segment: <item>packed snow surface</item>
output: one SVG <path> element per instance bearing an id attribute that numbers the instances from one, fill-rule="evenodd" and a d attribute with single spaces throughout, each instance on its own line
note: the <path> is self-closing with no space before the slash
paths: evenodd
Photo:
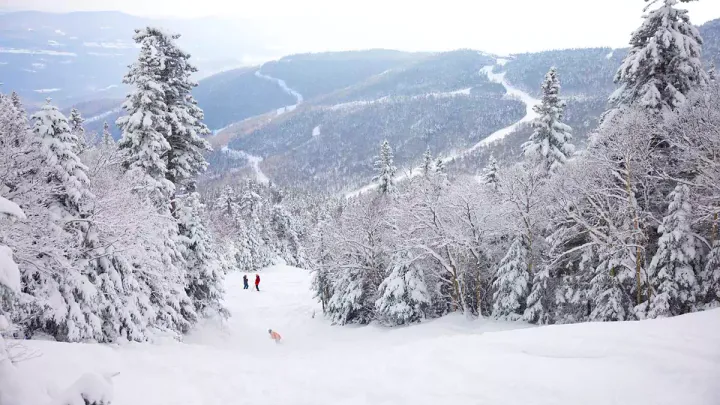
<path id="1" fill-rule="evenodd" d="M 233 315 L 225 325 L 204 323 L 182 343 L 167 341 L 151 344 L 100 345 L 96 344 L 68 344 L 45 341 L 26 341 L 26 345 L 43 355 L 18 364 L 21 372 L 34 378 L 42 377 L 58 387 L 69 387 L 85 373 L 114 374 L 114 405 L 163 404 L 185 405 L 244 404 L 320 405 L 325 404 L 447 404 L 588 405 L 626 404 L 641 405 L 717 405 L 720 401 L 720 309 L 668 319 L 618 323 L 593 323 L 529 328 L 522 323 L 506 323 L 452 316 L 414 326 L 389 329 L 373 325 L 365 327 L 341 327 L 329 325 L 310 293 L 308 272 L 279 264 L 261 272 L 261 292 L 242 289 L 242 273 L 228 274 L 226 303 Z M 275 344 L 268 336 L 269 327 L 283 335 L 281 344 Z"/>

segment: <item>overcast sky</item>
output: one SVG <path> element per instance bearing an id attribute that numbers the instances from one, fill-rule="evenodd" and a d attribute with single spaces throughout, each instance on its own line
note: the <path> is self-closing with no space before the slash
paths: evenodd
<path id="1" fill-rule="evenodd" d="M 249 19 L 258 24 L 273 38 L 271 47 L 288 53 L 295 52 L 374 48 L 391 48 L 412 51 L 436 51 L 463 48 L 473 48 L 501 54 L 564 48 L 597 46 L 626 47 L 630 34 L 640 23 L 644 0 L 498 0 L 357 0 L 350 2 L 343 0 L 48 0 L 0 0 L 0 5 L 15 9 L 29 9 L 58 12 L 100 10 L 116 10 L 140 16 L 189 18 L 215 15 L 220 18 Z M 681 6 L 690 10 L 691 21 L 697 25 L 720 17 L 720 0 L 703 0 Z"/>

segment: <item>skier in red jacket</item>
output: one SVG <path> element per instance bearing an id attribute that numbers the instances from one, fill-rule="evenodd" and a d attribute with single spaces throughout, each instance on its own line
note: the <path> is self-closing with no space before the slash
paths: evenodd
<path id="1" fill-rule="evenodd" d="M 259 291 L 260 278 L 258 274 L 256 274 L 255 283 L 256 290 Z"/>

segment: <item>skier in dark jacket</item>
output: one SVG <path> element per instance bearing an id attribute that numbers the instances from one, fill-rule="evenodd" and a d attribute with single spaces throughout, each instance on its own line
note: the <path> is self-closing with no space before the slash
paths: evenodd
<path id="1" fill-rule="evenodd" d="M 244 289 L 248 289 L 249 288 L 249 284 L 247 275 L 244 275 L 243 277 Z"/>
<path id="2" fill-rule="evenodd" d="M 256 274 L 255 282 L 256 290 L 259 291 L 260 278 L 258 274 Z"/>

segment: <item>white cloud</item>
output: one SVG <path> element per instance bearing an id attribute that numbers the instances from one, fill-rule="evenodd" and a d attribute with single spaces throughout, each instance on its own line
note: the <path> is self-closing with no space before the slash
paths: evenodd
<path id="1" fill-rule="evenodd" d="M 56 92 L 61 90 L 63 89 L 57 88 L 50 88 L 46 89 L 40 89 L 34 90 L 34 92 L 41 93 L 51 93 Z"/>
<path id="2" fill-rule="evenodd" d="M 70 52 L 66 52 L 47 50 L 31 50 L 27 49 L 7 48 L 0 48 L 0 53 L 19 54 L 47 55 L 50 56 L 71 56 L 75 57 L 77 54 Z"/>

